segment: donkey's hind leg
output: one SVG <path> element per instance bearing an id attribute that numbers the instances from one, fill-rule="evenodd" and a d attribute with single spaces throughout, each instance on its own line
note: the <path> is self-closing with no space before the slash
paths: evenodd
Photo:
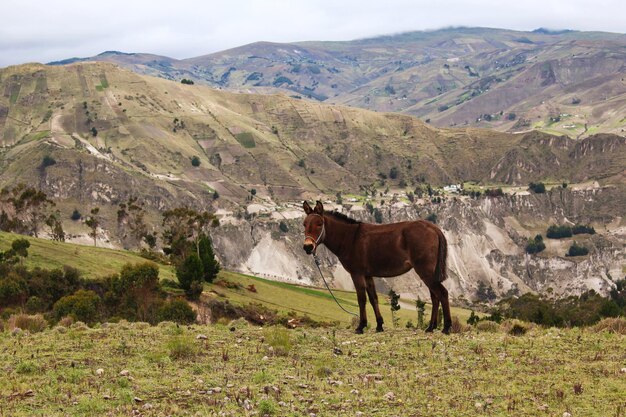
<path id="1" fill-rule="evenodd" d="M 383 325 L 384 321 L 379 309 L 378 295 L 377 294 L 374 280 L 370 275 L 365 278 L 366 282 L 366 286 L 368 297 L 373 308 L 376 318 L 377 325 L 376 330 L 378 332 L 383 332 Z"/>
<path id="2" fill-rule="evenodd" d="M 433 332 L 437 327 L 438 314 L 439 306 L 439 299 L 435 293 L 431 290 L 430 289 L 430 293 L 432 305 L 432 309 L 430 323 L 428 327 L 425 331 L 428 332 Z"/>
<path id="3" fill-rule="evenodd" d="M 433 290 L 440 301 L 442 306 L 444 319 L 444 326 L 442 332 L 445 334 L 449 334 L 452 323 L 449 302 L 448 295 L 448 291 L 440 281 L 433 286 Z"/>

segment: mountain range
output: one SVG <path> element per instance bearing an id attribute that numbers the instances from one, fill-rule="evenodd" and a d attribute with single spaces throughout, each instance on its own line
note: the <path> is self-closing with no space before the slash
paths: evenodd
<path id="1" fill-rule="evenodd" d="M 410 114 L 439 127 L 475 126 L 513 132 L 536 129 L 577 138 L 601 132 L 622 133 L 626 125 L 626 35 L 600 32 L 556 31 L 541 29 L 529 32 L 484 28 L 448 28 L 443 30 L 412 32 L 351 41 L 279 43 L 259 42 L 216 53 L 181 60 L 149 54 L 108 51 L 94 57 L 70 59 L 53 63 L 58 64 L 93 60 L 112 62 L 139 73 L 175 80 L 186 78 L 215 87 L 244 92 L 267 93 L 282 92 L 295 97 L 305 97 L 331 104 L 343 104 L 372 110 Z"/>

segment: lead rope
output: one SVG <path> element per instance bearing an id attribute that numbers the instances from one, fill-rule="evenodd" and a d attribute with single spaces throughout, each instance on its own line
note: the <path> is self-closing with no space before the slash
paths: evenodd
<path id="1" fill-rule="evenodd" d="M 318 270 L 327 289 L 336 303 L 343 311 L 356 317 L 360 316 L 356 314 L 347 310 L 342 306 L 334 295 L 325 279 L 320 267 L 320 262 L 316 254 L 313 254 L 313 257 Z"/>

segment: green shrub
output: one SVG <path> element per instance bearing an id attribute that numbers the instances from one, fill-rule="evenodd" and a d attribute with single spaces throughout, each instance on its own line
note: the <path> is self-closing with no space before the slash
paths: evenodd
<path id="1" fill-rule="evenodd" d="M 200 238 L 198 244 L 199 257 L 202 264 L 203 276 L 204 281 L 211 283 L 217 276 L 221 268 L 220 264 L 215 257 L 211 239 L 206 235 L 203 234 Z"/>
<path id="2" fill-rule="evenodd" d="M 546 247 L 542 237 L 539 233 L 538 235 L 537 235 L 533 238 L 528 240 L 527 244 L 525 249 L 527 254 L 535 254 L 543 251 Z"/>
<path id="3" fill-rule="evenodd" d="M 0 279 L 0 305 L 5 306 L 19 304 L 27 297 L 28 291 L 27 285 L 24 279 L 16 273 L 10 271 L 6 276 Z"/>
<path id="4" fill-rule="evenodd" d="M 101 299 L 94 291 L 84 290 L 78 290 L 72 295 L 63 297 L 54 304 L 53 311 L 55 317 L 59 320 L 67 315 L 72 316 L 75 320 L 89 323 L 93 323 L 100 318 Z"/>
<path id="5" fill-rule="evenodd" d="M 530 190 L 535 193 L 539 194 L 541 193 L 545 193 L 546 190 L 545 185 L 544 183 L 540 182 L 536 183 L 532 182 L 529 185 L 529 190 Z"/>
<path id="6" fill-rule="evenodd" d="M 200 158 L 198 156 L 194 156 L 191 158 L 191 162 L 192 166 L 196 167 L 200 166 L 201 162 Z"/>
<path id="7" fill-rule="evenodd" d="M 181 335 L 172 338 L 168 341 L 166 346 L 171 359 L 186 359 L 191 358 L 197 355 L 199 351 L 199 349 L 194 339 L 189 336 Z"/>
<path id="8" fill-rule="evenodd" d="M 25 305 L 25 308 L 26 312 L 31 314 L 44 312 L 45 311 L 47 306 L 46 304 L 40 297 L 36 296 L 30 296 Z"/>
<path id="9" fill-rule="evenodd" d="M 202 282 L 204 279 L 204 268 L 201 260 L 194 252 L 191 255 L 187 256 L 181 264 L 177 267 L 176 272 L 180 285 L 185 291 L 188 297 L 194 299 L 198 298 L 202 291 Z"/>
<path id="10" fill-rule="evenodd" d="M 52 157 L 49 155 L 45 155 L 42 160 L 41 167 L 45 169 L 46 168 L 48 167 L 56 164 L 56 160 Z"/>
<path id="11" fill-rule="evenodd" d="M 467 320 L 467 324 L 474 326 L 480 321 L 480 318 L 476 315 L 474 311 L 472 309 L 470 316 Z"/>
<path id="12" fill-rule="evenodd" d="M 592 235 L 596 233 L 594 227 L 587 225 L 576 224 L 572 229 L 572 232 L 574 235 L 579 234 L 592 234 Z"/>
<path id="13" fill-rule="evenodd" d="M 73 211 L 71 216 L 70 217 L 71 220 L 76 221 L 80 220 L 82 216 L 80 212 L 75 208 Z"/>
<path id="14" fill-rule="evenodd" d="M 195 322 L 197 314 L 186 301 L 179 299 L 174 299 L 163 304 L 159 309 L 157 313 L 157 319 L 159 322 L 166 321 L 171 321 L 182 324 L 190 324 Z"/>
<path id="15" fill-rule="evenodd" d="M 274 415 L 278 410 L 277 405 L 272 401 L 268 399 L 262 399 L 259 403 L 259 413 L 262 415 Z"/>
<path id="16" fill-rule="evenodd" d="M 575 242 L 570 246 L 570 247 L 568 251 L 567 256 L 573 257 L 576 256 L 584 256 L 588 254 L 589 250 L 583 246 L 579 245 Z"/>
<path id="17" fill-rule="evenodd" d="M 290 335 L 288 330 L 284 328 L 275 326 L 264 329 L 264 334 L 266 341 L 269 345 L 273 347 L 275 354 L 279 356 L 286 356 L 289 352 L 291 350 L 292 344 L 290 339 Z"/>
<path id="18" fill-rule="evenodd" d="M 31 374 L 35 373 L 38 369 L 38 368 L 33 362 L 27 361 L 21 361 L 16 367 L 15 369 L 16 373 L 21 374 Z"/>
<path id="19" fill-rule="evenodd" d="M 486 189 L 484 193 L 486 197 L 488 197 L 495 198 L 504 196 L 504 193 L 502 189 L 500 188 L 496 188 L 498 189 Z"/>
<path id="20" fill-rule="evenodd" d="M 557 239 L 571 237 L 573 233 L 572 232 L 572 227 L 565 225 L 556 226 L 558 225 L 551 225 L 547 230 L 546 237 L 553 239 Z"/>

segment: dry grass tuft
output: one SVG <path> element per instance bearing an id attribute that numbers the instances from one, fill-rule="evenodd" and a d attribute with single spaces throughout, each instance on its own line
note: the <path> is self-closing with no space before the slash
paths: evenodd
<path id="1" fill-rule="evenodd" d="M 616 318 L 606 318 L 602 320 L 590 328 L 593 332 L 606 332 L 618 334 L 622 335 L 626 335 L 626 318 L 622 317 L 618 317 Z"/>
<path id="2" fill-rule="evenodd" d="M 459 320 L 455 315 L 452 319 L 451 333 L 464 333 L 469 332 L 472 330 L 472 326 L 466 324 L 462 324 Z"/>
<path id="3" fill-rule="evenodd" d="M 497 333 L 500 329 L 500 325 L 497 323 L 493 321 L 489 320 L 482 320 L 484 321 L 479 321 L 476 326 L 477 329 L 482 332 L 493 333 Z"/>
<path id="4" fill-rule="evenodd" d="M 26 331 L 27 330 L 31 333 L 35 333 L 40 332 L 48 328 L 48 323 L 44 318 L 42 314 L 29 315 L 27 314 L 14 314 L 9 317 L 8 322 L 8 329 L 12 331 L 16 328 Z"/>

